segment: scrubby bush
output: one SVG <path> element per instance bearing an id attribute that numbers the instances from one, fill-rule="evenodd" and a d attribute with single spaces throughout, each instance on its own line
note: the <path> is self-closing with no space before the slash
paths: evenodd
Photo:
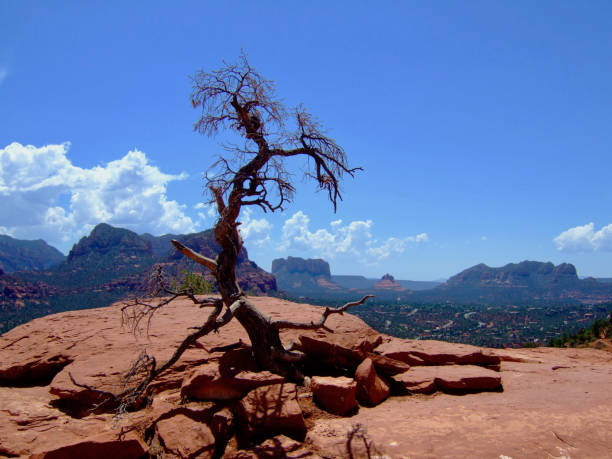
<path id="1" fill-rule="evenodd" d="M 586 329 L 582 329 L 569 336 L 565 331 L 562 336 L 555 338 L 551 338 L 548 345 L 551 347 L 575 347 L 587 344 L 597 339 L 606 338 L 612 338 L 612 310 L 606 319 L 597 319 Z"/>

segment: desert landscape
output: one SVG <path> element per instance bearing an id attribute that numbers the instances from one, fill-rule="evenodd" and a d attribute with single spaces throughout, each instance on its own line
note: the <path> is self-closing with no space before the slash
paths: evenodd
<path id="1" fill-rule="evenodd" d="M 0 456 L 43 458 L 72 457 L 310 457 L 367 457 L 364 438 L 371 449 L 371 457 L 592 457 L 608 457 L 612 440 L 612 395 L 609 389 L 612 378 L 612 353 L 607 349 L 487 349 L 435 341 L 402 340 L 377 333 L 351 314 L 329 316 L 328 330 L 282 332 L 282 341 L 287 347 L 292 342 L 309 356 L 311 377 L 303 387 L 282 382 L 284 378 L 250 368 L 246 333 L 235 321 L 198 341 L 152 388 L 148 405 L 117 417 L 112 406 L 100 405 L 100 394 L 74 384 L 112 392 L 121 390 L 123 376 L 143 349 L 161 361 L 167 359 L 191 325 L 200 321 L 202 310 L 182 299 L 160 311 L 147 331 L 136 335 L 121 326 L 120 303 L 104 308 L 49 315 L 18 327 L 0 337 Z M 251 299 L 268 316 L 307 320 L 317 319 L 321 308 L 265 297 Z M 368 357 L 374 364 L 370 385 L 354 373 Z M 266 400 L 278 409 L 262 408 L 253 402 Z M 355 385 L 362 391 L 359 406 L 355 406 Z M 355 433 L 349 454 L 346 442 L 351 431 Z"/>
<path id="2" fill-rule="evenodd" d="M 373 2 L 207 2 L 0 1 L 0 453 L 0 458 L 55 459 L 257 459 L 612 458 L 612 222 L 611 216 L 612 125 L 612 2 L 509 1 Z"/>

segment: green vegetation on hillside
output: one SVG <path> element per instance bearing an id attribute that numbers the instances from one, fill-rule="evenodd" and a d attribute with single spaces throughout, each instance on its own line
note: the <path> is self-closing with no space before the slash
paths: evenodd
<path id="1" fill-rule="evenodd" d="M 605 338 L 612 338 L 612 309 L 610 309 L 610 314 L 604 319 L 596 319 L 589 327 L 581 329 L 574 333 L 563 332 L 562 336 L 550 339 L 548 345 L 551 347 L 575 347 L 587 344 L 598 339 Z"/>
<path id="2" fill-rule="evenodd" d="M 572 303 L 499 305 L 470 304 L 466 305 L 448 302 L 432 303 L 393 301 L 382 300 L 378 297 L 367 304 L 352 309 L 351 313 L 361 318 L 370 326 L 379 332 L 402 338 L 426 340 L 430 339 L 498 348 L 538 346 L 560 337 L 565 333 L 576 333 L 595 319 L 606 320 L 612 303 L 600 304 L 576 304 Z M 294 301 L 326 306 L 337 306 L 345 301 L 337 301 L 289 298 Z"/>
<path id="3" fill-rule="evenodd" d="M 188 291 L 195 295 L 209 294 L 215 291 L 214 283 L 207 280 L 205 278 L 201 273 L 192 271 L 181 270 L 181 274 L 182 278 L 178 279 L 174 288 L 177 291 Z"/>

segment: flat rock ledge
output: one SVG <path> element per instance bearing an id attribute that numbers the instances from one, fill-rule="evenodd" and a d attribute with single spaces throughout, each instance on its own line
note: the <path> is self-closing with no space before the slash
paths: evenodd
<path id="1" fill-rule="evenodd" d="M 248 339 L 238 324 L 231 323 L 220 332 L 203 338 L 153 386 L 150 405 L 115 420 L 111 410 L 102 406 L 91 391 L 74 385 L 71 379 L 109 391 L 119 391 L 126 371 L 143 347 L 160 362 L 169 356 L 191 325 L 202 317 L 188 302 L 179 302 L 161 313 L 146 339 L 137 340 L 130 332 L 119 327 L 119 306 L 64 313 L 32 321 L 0 337 L 0 457 L 63 458 L 76 457 L 126 459 L 148 456 L 174 458 L 347 457 L 347 435 L 358 423 L 378 454 L 393 457 L 519 457 L 534 455 L 609 457 L 612 396 L 608 389 L 612 367 L 612 357 L 603 351 L 543 349 L 494 351 L 471 346 L 431 341 L 402 340 L 378 334 L 350 314 L 329 317 L 332 331 L 286 331 L 281 338 L 286 345 L 292 343 L 306 355 L 307 384 L 300 387 L 285 381 L 281 376 L 255 369 L 248 346 L 228 346 Z M 269 315 L 307 321 L 318 318 L 321 309 L 268 298 L 255 298 L 256 305 Z M 362 441 L 355 441 L 355 457 L 359 457 Z M 503 417 L 498 417 L 499 407 L 505 407 Z M 503 425 L 491 431 L 491 423 Z"/>
<path id="2" fill-rule="evenodd" d="M 499 373 L 488 369 L 472 365 L 446 365 L 444 366 L 432 366 L 414 367 L 404 373 L 392 377 L 397 386 L 399 385 L 409 393 L 431 393 L 438 390 L 454 393 L 471 393 L 496 390 L 501 390 L 502 386 L 501 377 Z"/>

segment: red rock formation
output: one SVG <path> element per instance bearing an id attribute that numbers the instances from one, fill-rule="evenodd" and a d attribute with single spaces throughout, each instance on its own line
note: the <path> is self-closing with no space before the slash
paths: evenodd
<path id="1" fill-rule="evenodd" d="M 237 415 L 240 422 L 242 434 L 245 439 L 268 438 L 279 434 L 283 434 L 300 441 L 304 439 L 306 432 L 306 426 L 301 409 L 297 401 L 297 387 L 293 384 L 287 383 L 260 387 L 250 392 L 238 403 Z"/>
<path id="2" fill-rule="evenodd" d="M 187 374 L 182 384 L 181 391 L 181 396 L 199 400 L 228 400 L 241 398 L 250 391 L 258 387 L 266 385 L 284 383 L 284 377 L 265 371 L 258 372 L 254 371 L 241 371 L 237 373 L 224 373 L 216 362 L 197 367 Z"/>
<path id="3" fill-rule="evenodd" d="M 357 384 L 353 379 L 345 377 L 328 377 L 314 376 L 311 382 L 311 388 L 314 399 L 328 412 L 342 416 L 346 415 L 352 411 L 357 407 L 356 393 L 357 389 Z"/>
<path id="4" fill-rule="evenodd" d="M 388 397 L 390 392 L 389 384 L 380 377 L 377 373 L 373 362 L 370 358 L 366 358 L 357 368 L 355 374 L 355 380 L 357 383 L 357 398 L 362 405 L 373 406 L 378 405 Z"/>
<path id="5" fill-rule="evenodd" d="M 346 457 L 346 433 L 356 423 L 363 425 L 380 454 L 419 457 L 516 457 L 535 456 L 608 457 L 612 440 L 612 394 L 609 389 L 612 353 L 590 349 L 555 349 L 487 350 L 476 347 L 430 341 L 400 340 L 376 333 L 351 314 L 331 316 L 327 325 L 335 331 L 287 331 L 282 334 L 283 343 L 297 342 L 301 336 L 342 348 L 337 354 L 351 357 L 370 358 L 377 373 L 384 378 L 393 373 L 398 385 L 413 392 L 441 389 L 435 396 L 394 394 L 376 407 L 362 407 L 348 418 L 328 414 L 313 404 L 310 390 L 286 384 L 265 386 L 250 392 L 245 403 L 181 401 L 181 386 L 187 374 L 199 367 L 227 368 L 239 381 L 242 373 L 252 371 L 231 353 L 214 349 L 248 339 L 243 330 L 234 321 L 216 333 L 205 337 L 157 382 L 151 394 L 152 405 L 124 415 L 116 424 L 108 407 L 96 407 L 86 389 L 75 386 L 68 375 L 93 387 L 116 391 L 122 388 L 122 376 L 144 347 L 162 363 L 193 324 L 202 320 L 202 311 L 185 301 L 168 306 L 155 318 L 147 335 L 136 336 L 120 327 L 119 306 L 57 314 L 27 323 L 0 337 L 0 431 L 0 456 L 67 457 L 137 457 L 144 454 L 177 455 L 176 438 L 165 420 L 181 420 L 209 439 L 202 454 L 211 454 L 209 430 L 214 440 L 214 454 L 226 457 L 265 457 L 301 456 L 309 452 L 334 458 Z M 237 444 L 233 436 L 234 429 L 265 437 L 290 424 L 278 421 L 268 426 L 255 415 L 233 416 L 232 405 L 248 404 L 250 413 L 268 413 L 257 401 L 273 406 L 279 399 L 284 400 L 276 406 L 301 430 L 300 416 L 305 416 L 309 435 L 301 447 L 277 436 L 260 445 Z M 321 309 L 264 297 L 253 300 L 267 315 L 305 321 L 316 320 Z M 421 365 L 408 365 L 388 356 L 400 358 L 407 355 L 420 359 Z M 490 371 L 485 366 L 501 366 L 499 373 Z M 502 380 L 504 391 L 491 391 Z M 468 392 L 460 398 L 453 394 L 457 391 Z"/>
<path id="6" fill-rule="evenodd" d="M 160 442 L 166 453 L 165 456 L 171 455 L 180 458 L 190 458 L 196 456 L 203 459 L 212 457 L 214 452 L 215 442 L 215 438 L 210 428 L 205 424 L 189 418 L 181 414 L 157 422 L 155 428 L 156 434 Z"/>
<path id="7" fill-rule="evenodd" d="M 402 384 L 410 393 L 428 393 L 432 392 L 436 389 L 454 392 L 471 392 L 492 390 L 500 388 L 502 383 L 500 373 L 474 365 L 444 365 L 442 366 L 429 366 L 413 367 L 408 371 L 392 378 Z"/>
<path id="8" fill-rule="evenodd" d="M 381 280 L 376 283 L 373 288 L 375 290 L 388 290 L 400 292 L 405 292 L 408 290 L 395 281 L 394 277 L 390 274 L 385 274 L 381 279 Z"/>
<path id="9" fill-rule="evenodd" d="M 460 344 L 431 340 L 402 340 L 394 338 L 389 338 L 382 344 L 376 348 L 376 351 L 387 357 L 402 361 L 414 366 L 423 365 L 449 365 L 454 364 L 465 365 L 469 364 L 490 367 L 493 369 L 498 369 L 501 362 L 500 358 L 491 351 L 471 345 Z"/>
<path id="10" fill-rule="evenodd" d="M 29 459 L 55 459 L 76 458 L 99 459 L 137 459 L 142 457 L 148 450 L 147 446 L 137 433 L 133 432 L 129 432 L 120 439 L 112 432 L 105 432 L 105 433 L 94 435 L 66 444 L 54 448 L 52 447 L 44 452 L 31 454 Z"/>

